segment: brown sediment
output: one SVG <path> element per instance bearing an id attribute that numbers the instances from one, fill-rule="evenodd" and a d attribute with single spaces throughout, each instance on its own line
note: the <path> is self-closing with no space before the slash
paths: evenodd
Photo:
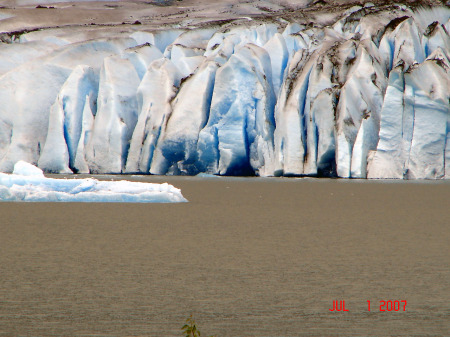
<path id="1" fill-rule="evenodd" d="M 177 336 L 186 318 L 193 313 L 203 334 L 221 336 L 364 335 L 369 332 L 374 335 L 445 335 L 448 327 L 446 314 L 449 310 L 448 202 L 450 190 L 447 182 L 384 182 L 304 179 L 149 177 L 117 176 L 113 178 L 155 182 L 168 181 L 180 189 L 189 202 L 180 204 L 28 203 L 0 203 L 0 332 L 6 335 L 28 335 Z M 406 311 L 379 313 L 380 300 L 407 300 Z M 334 300 L 344 300 L 349 312 L 332 314 L 329 310 Z M 367 311 L 367 300 L 371 300 L 373 310 Z"/>
<path id="2" fill-rule="evenodd" d="M 270 0 L 265 3 L 275 5 L 276 9 L 271 9 L 261 3 L 256 3 L 252 6 L 245 7 L 246 3 L 235 0 L 218 0 L 148 1 L 128 0 L 117 2 L 112 1 L 68 2 L 56 3 L 44 0 L 39 3 L 40 8 L 36 8 L 36 2 L 23 2 L 12 0 L 5 0 L 0 12 L 14 16 L 0 21 L 0 32 L 8 33 L 26 31 L 42 30 L 51 28 L 70 29 L 71 27 L 92 26 L 120 27 L 124 24 L 130 25 L 129 29 L 136 29 L 133 24 L 142 29 L 159 29 L 163 27 L 176 25 L 186 27 L 200 27 L 228 24 L 248 18 L 252 20 L 249 24 L 275 21 L 280 24 L 284 24 L 288 21 L 299 21 L 306 24 L 319 14 L 334 14 L 338 16 L 351 7 L 357 5 L 363 5 L 369 1 L 377 6 L 366 8 L 362 10 L 369 13 L 380 9 L 396 9 L 400 3 L 410 6 L 422 6 L 443 5 L 440 0 L 429 0 L 418 3 L 413 1 L 401 0 L 395 2 L 375 0 L 370 1 L 340 0 L 314 1 L 294 1 Z"/>

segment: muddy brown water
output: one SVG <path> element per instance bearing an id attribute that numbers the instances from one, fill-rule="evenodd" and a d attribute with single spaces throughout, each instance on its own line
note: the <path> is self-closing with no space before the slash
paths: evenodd
<path id="1" fill-rule="evenodd" d="M 193 314 L 203 336 L 329 336 L 450 335 L 450 286 L 449 282 L 450 184 L 446 182 L 380 182 L 302 179 L 143 177 L 125 177 L 134 180 L 156 182 L 168 181 L 178 187 L 190 202 L 178 204 L 32 203 L 0 203 L 0 336 L 181 336 L 181 328 L 186 318 Z M 408 301 L 404 312 L 402 303 L 399 311 L 380 311 L 380 301 Z M 334 300 L 345 301 L 346 312 L 330 311 Z"/>

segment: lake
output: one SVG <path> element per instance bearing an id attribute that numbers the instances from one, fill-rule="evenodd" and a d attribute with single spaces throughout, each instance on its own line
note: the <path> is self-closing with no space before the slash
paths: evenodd
<path id="1" fill-rule="evenodd" d="M 182 336 L 181 327 L 192 313 L 203 336 L 270 336 L 449 335 L 450 299 L 450 256 L 449 252 L 450 216 L 450 182 L 398 182 L 328 179 L 169 177 L 148 176 L 102 176 L 103 179 L 124 179 L 153 182 L 169 182 L 180 189 L 189 202 L 177 204 L 37 203 L 0 203 L 0 336 Z M 346 311 L 331 311 L 334 301 L 345 301 Z"/>

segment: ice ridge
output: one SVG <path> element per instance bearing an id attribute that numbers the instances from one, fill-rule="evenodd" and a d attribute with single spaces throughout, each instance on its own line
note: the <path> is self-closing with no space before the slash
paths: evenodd
<path id="1" fill-rule="evenodd" d="M 304 176 L 335 176 L 347 178 L 418 179 L 450 179 L 450 62 L 449 9 L 383 11 L 375 6 L 356 6 L 327 26 L 280 22 L 257 24 L 238 24 L 191 29 L 170 29 L 152 32 L 144 31 L 72 42 L 43 34 L 41 45 L 37 32 L 29 39 L 26 34 L 0 52 L 0 172 L 12 172 L 16 161 L 23 160 L 36 164 L 47 173 L 125 173 L 195 175 L 201 173 L 219 175 Z"/>

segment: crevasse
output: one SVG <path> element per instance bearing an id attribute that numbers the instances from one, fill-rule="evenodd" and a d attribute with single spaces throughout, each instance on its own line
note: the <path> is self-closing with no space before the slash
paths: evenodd
<path id="1" fill-rule="evenodd" d="M 0 67 L 0 172 L 12 172 L 15 162 L 22 160 L 36 164 L 45 171 L 55 173 L 94 173 L 197 174 L 281 176 L 337 176 L 347 178 L 442 179 L 450 178 L 450 39 L 448 30 L 450 11 L 443 10 L 440 21 L 430 22 L 412 12 L 384 14 L 379 22 L 373 18 L 382 14 L 374 7 L 354 7 L 333 24 L 325 27 L 306 26 L 293 22 L 218 26 L 195 29 L 173 29 L 155 32 L 139 31 L 126 36 L 97 39 L 58 46 L 38 45 L 35 41 L 12 44 L 7 48 L 36 48 L 36 55 L 25 62 L 10 60 Z"/>

